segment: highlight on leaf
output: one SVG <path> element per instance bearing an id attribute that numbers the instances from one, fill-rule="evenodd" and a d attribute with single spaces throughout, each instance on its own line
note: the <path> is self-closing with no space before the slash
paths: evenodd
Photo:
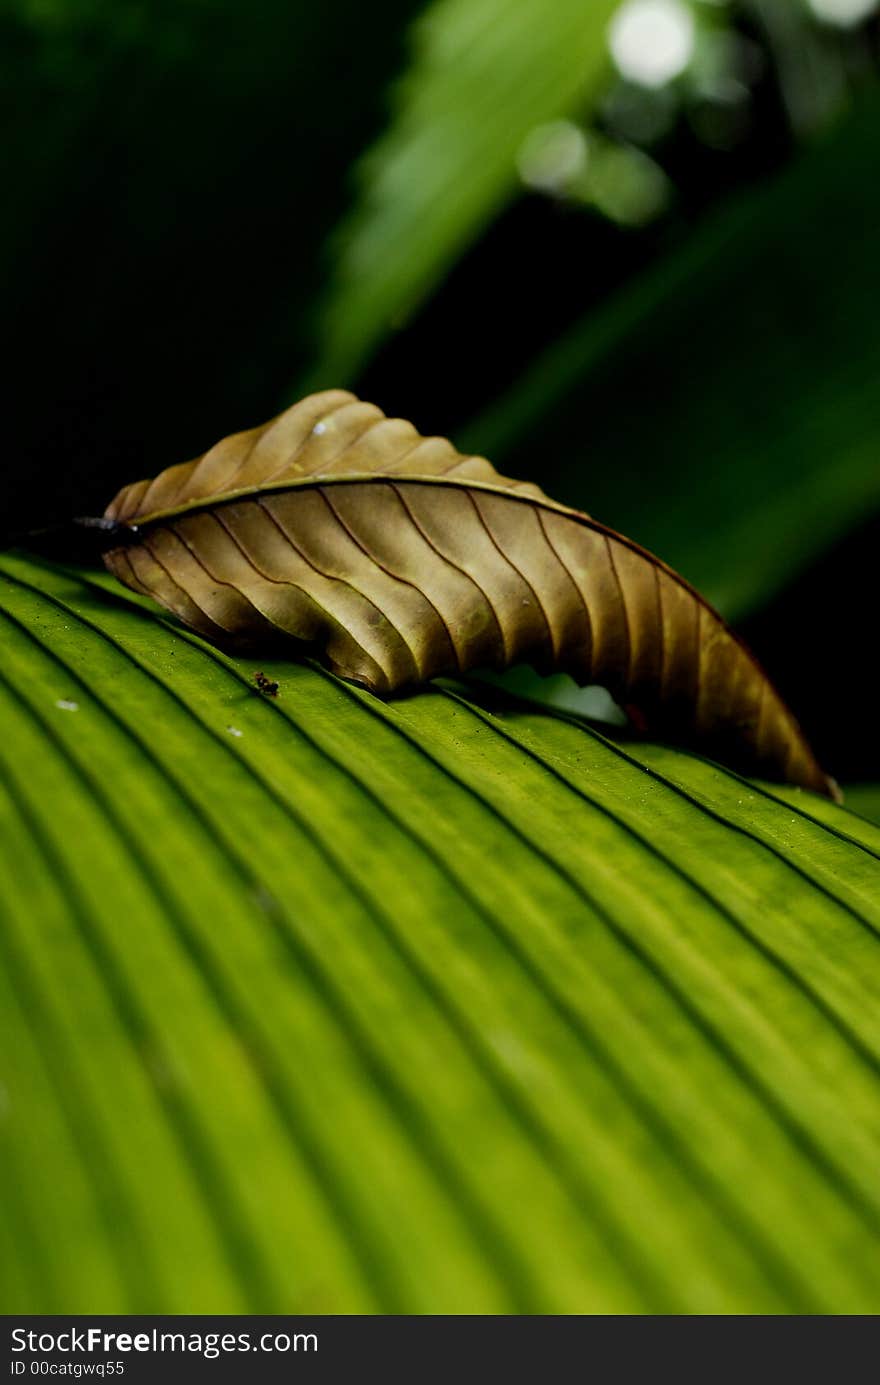
<path id="1" fill-rule="evenodd" d="M 384 697 L 440 676 L 529 664 L 542 673 L 567 672 L 580 684 L 603 684 L 646 731 L 753 774 L 837 796 L 792 714 L 746 647 L 690 585 L 654 556 L 589 516 L 553 501 L 536 485 L 502 477 L 485 458 L 461 455 L 445 438 L 429 437 L 342 389 L 309 396 L 263 426 L 225 438 L 200 457 L 122 489 L 104 512 L 115 542 L 103 557 L 108 568 L 125 585 L 154 599 L 207 639 L 221 646 L 260 647 L 282 638 L 319 655 L 333 672 Z"/>

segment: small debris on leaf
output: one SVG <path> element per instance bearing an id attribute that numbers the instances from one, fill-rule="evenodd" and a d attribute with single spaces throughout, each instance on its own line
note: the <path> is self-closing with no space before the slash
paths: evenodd
<path id="1" fill-rule="evenodd" d="M 261 671 L 256 671 L 253 676 L 254 681 L 259 692 L 269 697 L 277 697 L 279 692 L 279 685 L 277 681 L 272 681 Z"/>
<path id="2" fill-rule="evenodd" d="M 58 699 L 55 704 L 57 708 L 67 711 L 77 711 L 79 708 L 79 704 L 75 701 L 64 699 Z"/>

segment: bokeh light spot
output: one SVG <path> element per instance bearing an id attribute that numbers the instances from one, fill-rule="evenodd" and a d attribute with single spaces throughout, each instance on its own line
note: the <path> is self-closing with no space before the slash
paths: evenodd
<path id="1" fill-rule="evenodd" d="M 539 126 L 532 130 L 524 141 L 517 156 L 517 164 L 521 179 L 527 186 L 546 192 L 561 193 L 584 172 L 587 161 L 587 142 L 583 131 L 571 121 L 559 120 Z"/>
<path id="2" fill-rule="evenodd" d="M 816 16 L 824 21 L 846 27 L 855 25 L 872 13 L 877 7 L 878 0 L 808 0 L 810 7 Z"/>
<path id="3" fill-rule="evenodd" d="M 605 140 L 594 140 L 591 152 L 589 187 L 590 199 L 605 215 L 622 226 L 637 227 L 644 226 L 665 211 L 671 199 L 672 187 L 661 167 L 644 152 L 632 146 Z"/>
<path id="4" fill-rule="evenodd" d="M 626 0 L 614 16 L 609 27 L 609 44 L 612 56 L 621 74 L 628 80 L 649 87 L 662 87 L 685 70 L 693 54 L 695 41 L 695 26 L 691 9 L 680 0 Z"/>

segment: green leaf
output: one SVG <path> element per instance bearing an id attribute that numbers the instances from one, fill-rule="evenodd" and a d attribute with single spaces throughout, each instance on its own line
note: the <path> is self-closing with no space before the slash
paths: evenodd
<path id="1" fill-rule="evenodd" d="M 869 821 L 880 825 L 880 785 L 872 783 L 859 783 L 847 787 L 846 795 L 848 807 Z"/>
<path id="2" fill-rule="evenodd" d="M 880 184 L 874 174 L 880 108 L 875 100 L 857 111 L 828 139 L 805 154 L 779 178 L 719 210 L 681 249 L 660 261 L 552 347 L 507 394 L 455 441 L 466 450 L 486 453 L 507 474 L 535 476 L 556 498 L 581 507 L 655 551 L 695 584 L 729 618 L 740 617 L 880 504 L 880 421 L 876 385 L 880 364 L 876 312 L 880 283 L 877 231 L 880 224 Z"/>
<path id="3" fill-rule="evenodd" d="M 546 0 L 436 0 L 414 27 L 412 63 L 396 86 L 391 124 L 361 163 L 358 199 L 337 234 L 330 289 L 319 316 L 317 358 L 295 392 L 349 383 L 384 335 L 416 309 L 459 255 L 514 193 L 517 185 L 516 155 L 526 135 L 538 125 L 581 109 L 593 93 L 608 63 L 604 29 L 617 1 Z"/>
<path id="4" fill-rule="evenodd" d="M 806 794 L 776 793 L 671 750 L 612 740 L 573 720 L 479 687 L 438 686 L 389 706 L 307 664 L 272 662 L 277 700 L 255 692 L 252 663 L 221 655 L 109 583 L 6 556 L 0 565 L 4 660 L 0 669 L 0 890 L 8 905 L 0 941 L 4 1033 L 0 1261 L 7 1312 L 874 1313 L 880 1309 L 880 829 Z"/>

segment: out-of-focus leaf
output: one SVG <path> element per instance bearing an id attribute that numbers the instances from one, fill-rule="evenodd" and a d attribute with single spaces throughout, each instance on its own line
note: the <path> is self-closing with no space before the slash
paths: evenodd
<path id="1" fill-rule="evenodd" d="M 873 823 L 880 825 L 880 785 L 869 783 L 860 783 L 847 786 L 846 797 L 847 806 L 853 811 Z"/>
<path id="2" fill-rule="evenodd" d="M 310 359 L 305 310 L 315 291 L 319 251 L 346 204 L 348 166 L 380 126 L 385 86 L 400 65 L 403 32 L 419 0 L 385 0 L 381 18 L 358 0 L 329 0 L 322 5 L 265 0 L 244 10 L 238 0 L 86 0 L 76 4 L 15 1 L 0 13 L 0 80 L 4 93 L 0 166 L 8 193 L 0 226 L 0 283 L 8 407 L 4 423 L 8 453 L 29 460 L 8 474 L 3 504 L 23 518 L 52 503 L 59 517 L 104 496 L 124 479 L 205 447 L 214 431 L 266 416 L 295 369 Z"/>
<path id="3" fill-rule="evenodd" d="M 877 323 L 880 298 L 880 181 L 875 177 L 880 111 L 875 100 L 860 109 L 826 141 L 808 152 L 778 180 L 719 210 L 682 250 L 668 257 L 560 341 L 457 441 L 516 474 L 533 475 L 566 501 L 598 514 L 672 563 L 729 617 L 736 617 L 767 595 L 880 502 L 880 330 Z"/>
<path id="4" fill-rule="evenodd" d="M 152 597 L 209 641 L 241 648 L 285 640 L 322 653 L 332 671 L 385 696 L 444 675 L 523 665 L 569 673 L 582 684 L 602 684 L 655 735 L 697 749 L 739 769 L 836 797 L 836 786 L 822 770 L 796 721 L 752 655 L 694 590 L 650 554 L 586 515 L 555 503 L 536 486 L 502 477 L 485 459 L 461 455 L 445 438 L 423 437 L 404 419 L 392 419 L 347 391 L 329 390 L 308 396 L 262 427 L 223 439 L 201 457 L 123 487 L 98 523 L 111 528 L 104 564 L 128 587 Z"/>
<path id="5" fill-rule="evenodd" d="M 412 63 L 395 90 L 392 123 L 360 166 L 360 197 L 338 233 L 330 289 L 318 319 L 316 359 L 297 391 L 349 382 L 381 338 L 415 310 L 449 266 L 513 193 L 517 183 L 516 155 L 525 137 L 538 125 L 580 108 L 594 92 L 607 63 L 605 26 L 617 0 L 553 0 L 436 0 L 414 26 Z"/>
<path id="6" fill-rule="evenodd" d="M 571 721 L 480 689 L 437 688 L 388 706 L 308 665 L 272 663 L 277 699 L 252 690 L 253 663 L 231 660 L 99 583 L 8 556 L 0 561 L 3 655 L 0 671 L 0 883 L 6 907 L 0 941 L 4 1095 L 1 1126 L 0 1274 L 6 1311 L 876 1313 L 880 1307 L 880 831 L 808 793 L 777 795 L 677 752 L 606 739 Z"/>

